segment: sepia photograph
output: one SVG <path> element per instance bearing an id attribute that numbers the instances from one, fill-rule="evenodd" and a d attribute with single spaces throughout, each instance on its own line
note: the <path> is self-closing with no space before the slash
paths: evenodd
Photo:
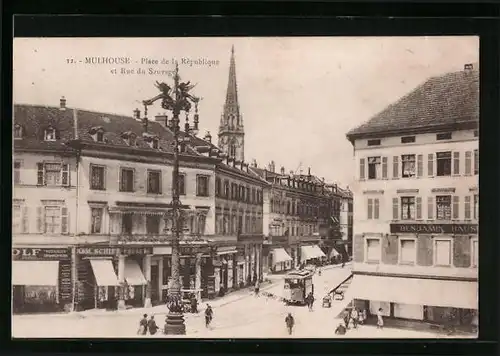
<path id="1" fill-rule="evenodd" d="M 12 338 L 189 338 L 201 339 L 276 338 L 363 339 L 478 338 L 479 192 L 479 36 L 418 36 L 410 37 L 297 37 L 13 38 L 12 182 Z"/>

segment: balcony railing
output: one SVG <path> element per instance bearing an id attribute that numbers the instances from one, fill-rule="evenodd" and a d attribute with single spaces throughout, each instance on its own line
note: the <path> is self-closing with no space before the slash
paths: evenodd
<path id="1" fill-rule="evenodd" d="M 165 243 L 173 241 L 174 237 L 170 234 L 120 234 L 118 235 L 111 235 L 111 240 L 114 240 L 119 243 Z M 180 241 L 204 241 L 205 239 L 203 235 L 197 234 L 180 234 Z"/>

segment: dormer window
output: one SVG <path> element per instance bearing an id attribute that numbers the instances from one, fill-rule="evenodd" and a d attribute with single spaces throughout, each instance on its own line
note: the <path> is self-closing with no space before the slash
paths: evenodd
<path id="1" fill-rule="evenodd" d="M 95 142 L 104 142 L 104 131 L 102 127 L 100 126 L 96 127 L 92 127 L 89 131 L 90 136 L 91 135 Z"/>
<path id="2" fill-rule="evenodd" d="M 129 131 L 122 134 L 122 137 L 129 146 L 135 146 L 136 142 L 136 134 L 132 132 Z"/>
<path id="3" fill-rule="evenodd" d="M 158 149 L 160 148 L 159 143 L 159 139 L 158 137 L 147 133 L 143 133 L 143 138 L 145 142 L 149 144 L 150 147 L 154 149 Z"/>
<path id="4" fill-rule="evenodd" d="M 155 138 L 154 138 L 151 143 L 152 147 L 152 148 L 157 149 L 159 148 L 159 140 Z"/>
<path id="5" fill-rule="evenodd" d="M 23 137 L 23 127 L 17 124 L 14 127 L 14 139 L 22 139 Z"/>
<path id="6" fill-rule="evenodd" d="M 46 129 L 44 133 L 44 140 L 47 141 L 56 141 L 56 130 L 52 127 L 50 127 Z"/>

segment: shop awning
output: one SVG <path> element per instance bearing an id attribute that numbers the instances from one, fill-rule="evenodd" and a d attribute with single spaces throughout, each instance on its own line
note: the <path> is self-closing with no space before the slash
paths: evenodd
<path id="1" fill-rule="evenodd" d="M 312 245 L 310 246 L 301 246 L 301 260 L 304 261 L 315 258 L 326 257 L 326 256 L 320 248 L 316 245 Z"/>
<path id="2" fill-rule="evenodd" d="M 287 252 L 282 248 L 277 248 L 272 250 L 273 258 L 273 264 L 281 263 L 284 262 L 291 261 L 293 260 Z"/>
<path id="3" fill-rule="evenodd" d="M 126 260 L 125 265 L 125 279 L 128 285 L 143 285 L 147 284 L 147 281 L 144 276 L 138 263 L 134 260 Z"/>
<path id="4" fill-rule="evenodd" d="M 111 260 L 103 260 L 91 259 L 90 262 L 93 270 L 97 285 L 100 286 L 118 286 L 119 282 L 113 267 Z"/>
<path id="5" fill-rule="evenodd" d="M 237 247 L 219 247 L 216 252 L 218 256 L 230 254 L 235 254 L 238 252 L 236 248 Z"/>
<path id="6" fill-rule="evenodd" d="M 59 261 L 12 261 L 12 285 L 37 286 L 58 286 L 59 270 Z"/>
<path id="7" fill-rule="evenodd" d="M 389 277 L 362 275 L 355 275 L 349 289 L 352 293 L 352 297 L 356 299 L 372 300 L 407 304 L 462 308 L 467 309 L 478 309 L 478 283 L 476 282 L 422 279 L 423 278 L 411 278 Z"/>
<path id="8" fill-rule="evenodd" d="M 332 248 L 332 249 L 329 256 L 330 258 L 340 256 L 338 255 L 342 255 L 334 248 Z"/>

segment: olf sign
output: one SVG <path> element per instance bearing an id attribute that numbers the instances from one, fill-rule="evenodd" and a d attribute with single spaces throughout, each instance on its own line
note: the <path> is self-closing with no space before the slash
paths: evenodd
<path id="1" fill-rule="evenodd" d="M 42 249 L 30 248 L 24 248 L 18 249 L 20 248 L 16 248 L 12 249 L 12 255 L 13 259 L 34 258 L 38 258 L 41 253 Z"/>

